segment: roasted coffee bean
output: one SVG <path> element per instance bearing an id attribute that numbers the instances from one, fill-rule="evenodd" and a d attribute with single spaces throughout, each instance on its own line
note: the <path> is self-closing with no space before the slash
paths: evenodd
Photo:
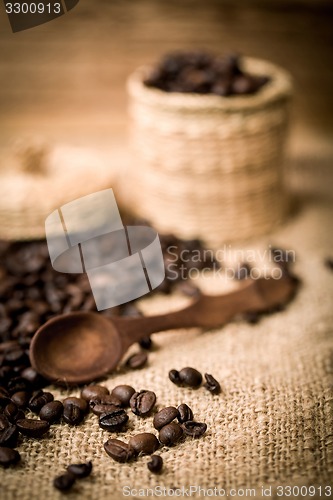
<path id="1" fill-rule="evenodd" d="M 49 423 L 43 420 L 30 419 L 27 418 L 16 421 L 16 425 L 20 433 L 27 437 L 38 438 L 42 437 L 46 433 L 47 433 L 50 427 Z"/>
<path id="2" fill-rule="evenodd" d="M 250 277 L 251 272 L 251 268 L 247 263 L 243 263 L 239 265 L 238 266 L 235 271 L 235 279 L 240 280 L 244 280 Z"/>
<path id="3" fill-rule="evenodd" d="M 20 391 L 15 393 L 11 396 L 11 398 L 12 402 L 16 404 L 19 408 L 25 408 L 27 407 L 31 396 L 29 392 L 25 391 Z"/>
<path id="4" fill-rule="evenodd" d="M 16 377 L 14 377 L 9 380 L 7 386 L 7 388 L 10 394 L 13 394 L 17 392 L 30 390 L 29 389 L 29 383 L 27 380 L 20 376 Z"/>
<path id="5" fill-rule="evenodd" d="M 147 466 L 149 470 L 153 473 L 157 473 L 161 472 L 163 465 L 163 460 L 161 456 L 157 455 L 152 455 L 151 458 L 150 462 L 147 463 Z"/>
<path id="6" fill-rule="evenodd" d="M 110 413 L 102 414 L 99 418 L 99 424 L 102 429 L 112 432 L 120 431 L 124 426 L 127 422 L 129 418 L 125 410 L 118 408 Z"/>
<path id="7" fill-rule="evenodd" d="M 24 350 L 20 348 L 18 348 L 10 351 L 5 354 L 4 362 L 9 365 L 19 365 L 23 362 L 28 360 L 28 358 Z"/>
<path id="8" fill-rule="evenodd" d="M 83 420 L 84 418 L 84 413 L 79 407 L 74 404 L 70 403 L 67 403 L 63 405 L 63 418 L 66 423 L 73 426 L 79 425 Z"/>
<path id="9" fill-rule="evenodd" d="M 120 440 L 111 438 L 106 442 L 104 444 L 104 448 L 107 454 L 115 460 L 115 461 L 123 463 L 127 462 L 133 458 L 135 454 L 134 449 L 126 443 Z"/>
<path id="10" fill-rule="evenodd" d="M 156 400 L 156 396 L 154 392 L 146 390 L 142 390 L 134 393 L 130 400 L 130 405 L 132 412 L 136 415 L 141 416 L 145 416 L 149 414 L 152 410 L 155 404 Z"/>
<path id="11" fill-rule="evenodd" d="M 179 372 L 177 370 L 173 369 L 169 371 L 169 378 L 174 384 L 179 385 L 181 384 L 181 381 L 179 376 Z"/>
<path id="12" fill-rule="evenodd" d="M 132 369 L 139 369 L 143 367 L 147 364 L 148 358 L 147 354 L 144 351 L 134 354 L 128 358 L 126 362 L 126 366 Z"/>
<path id="13" fill-rule="evenodd" d="M 175 422 L 171 422 L 171 423 L 163 427 L 159 432 L 159 439 L 161 443 L 167 446 L 170 446 L 178 442 L 182 436 L 183 432 L 182 428 L 179 424 Z"/>
<path id="14" fill-rule="evenodd" d="M 188 421 L 183 424 L 182 425 L 183 430 L 186 435 L 193 437 L 199 437 L 203 435 L 206 431 L 208 426 L 204 423 L 197 422 L 193 421 Z"/>
<path id="15" fill-rule="evenodd" d="M 135 392 L 134 388 L 128 385 L 118 385 L 112 390 L 111 395 L 115 397 L 120 401 L 123 406 L 129 406 L 129 403 L 131 398 Z"/>
<path id="16" fill-rule="evenodd" d="M 151 350 L 153 345 L 153 343 L 151 337 L 147 336 L 148 337 L 145 337 L 139 341 L 139 344 L 142 349 Z"/>
<path id="17" fill-rule="evenodd" d="M 14 448 L 17 446 L 18 434 L 18 429 L 16 425 L 11 424 L 5 428 L 0 433 L 0 446 Z"/>
<path id="18" fill-rule="evenodd" d="M 260 313 L 256 312 L 254 312 L 248 311 L 250 312 L 243 313 L 242 316 L 245 321 L 250 324 L 257 324 L 260 320 L 261 316 Z"/>
<path id="19" fill-rule="evenodd" d="M 63 405 L 65 406 L 71 404 L 78 407 L 84 414 L 88 413 L 89 409 L 89 406 L 87 401 L 82 398 L 72 397 L 68 397 L 63 400 Z"/>
<path id="20" fill-rule="evenodd" d="M 123 406 L 120 400 L 115 396 L 111 394 L 109 394 L 101 397 L 95 398 L 89 401 L 89 406 L 92 411 L 94 411 L 94 407 L 97 405 L 103 405 L 108 406 L 119 407 L 119 408 Z"/>
<path id="21" fill-rule="evenodd" d="M 182 385 L 195 388 L 196 387 L 200 386 L 200 385 L 202 381 L 202 377 L 201 373 L 197 370 L 193 368 L 189 367 L 186 367 L 179 371 L 179 377 Z"/>
<path id="22" fill-rule="evenodd" d="M 189 406 L 185 404 L 182 404 L 178 406 L 178 421 L 181 423 L 183 423 L 193 419 L 193 413 L 190 407 Z"/>
<path id="23" fill-rule="evenodd" d="M 8 419 L 4 414 L 0 414 L 0 432 L 4 430 L 5 429 L 10 426 L 10 423 Z"/>
<path id="24" fill-rule="evenodd" d="M 8 392 L 5 388 L 1 387 L 0 388 L 0 407 L 4 407 L 11 402 L 10 396 Z"/>
<path id="25" fill-rule="evenodd" d="M 221 391 L 221 387 L 218 381 L 211 375 L 207 373 L 205 373 L 205 376 L 206 382 L 204 385 L 205 388 L 209 391 L 214 394 L 219 394 Z"/>
<path id="26" fill-rule="evenodd" d="M 326 268 L 332 271 L 333 271 L 333 258 L 329 258 L 331 257 L 325 259 L 325 264 Z"/>
<path id="27" fill-rule="evenodd" d="M 159 446 L 159 442 L 154 434 L 148 433 L 142 433 L 134 436 L 129 440 L 129 445 L 134 449 L 137 454 L 152 454 L 157 450 Z"/>
<path id="28" fill-rule="evenodd" d="M 89 404 L 92 412 L 96 415 L 99 416 L 104 415 L 102 414 L 107 414 L 111 413 L 120 409 L 119 406 L 118 406 L 111 404 L 104 404 L 91 400 Z"/>
<path id="29" fill-rule="evenodd" d="M 4 411 L 4 414 L 8 419 L 11 423 L 15 423 L 16 421 L 25 417 L 25 416 L 24 412 L 17 407 L 13 402 L 11 402 L 5 407 Z"/>
<path id="30" fill-rule="evenodd" d="M 72 464 L 67 467 L 67 471 L 72 474 L 77 478 L 80 479 L 88 477 L 91 474 L 93 466 L 91 461 L 88 461 L 90 462 L 79 464 Z"/>
<path id="31" fill-rule="evenodd" d="M 74 485 L 76 478 L 74 474 L 68 472 L 56 477 L 53 482 L 54 487 L 59 490 L 62 491 L 66 491 L 70 490 L 73 485 Z"/>
<path id="32" fill-rule="evenodd" d="M 105 387 L 100 385 L 87 385 L 81 392 L 81 398 L 89 402 L 91 399 L 102 398 L 103 395 L 107 395 L 109 394 L 109 390 Z"/>
<path id="33" fill-rule="evenodd" d="M 29 401 L 29 409 L 33 412 L 38 414 L 43 406 L 48 403 L 52 401 L 53 401 L 54 398 L 52 394 L 48 392 L 45 392 L 41 390 L 34 392 L 33 394 Z"/>
<path id="34" fill-rule="evenodd" d="M 28 367 L 22 371 L 21 376 L 34 387 L 38 388 L 40 387 L 44 387 L 47 383 L 48 382 L 31 367 Z"/>
<path id="35" fill-rule="evenodd" d="M 159 430 L 164 426 L 168 424 L 173 421 L 173 420 L 179 416 L 179 414 L 178 410 L 174 407 L 170 406 L 171 407 L 166 407 L 157 412 L 154 417 L 153 422 L 155 429 Z"/>
<path id="36" fill-rule="evenodd" d="M 59 401 L 55 400 L 53 401 L 48 403 L 42 407 L 39 413 L 39 418 L 48 422 L 51 424 L 58 422 L 59 422 L 61 417 L 63 413 L 63 408 L 64 410 L 63 404 Z"/>
<path id="37" fill-rule="evenodd" d="M 21 459 L 20 455 L 18 451 L 7 447 L 0 447 L 0 465 L 5 468 L 9 467 L 9 466 L 17 464 L 20 460 Z"/>

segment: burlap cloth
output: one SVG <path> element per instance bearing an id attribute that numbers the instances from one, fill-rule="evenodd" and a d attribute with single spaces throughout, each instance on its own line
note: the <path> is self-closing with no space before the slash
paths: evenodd
<path id="1" fill-rule="evenodd" d="M 124 498 L 122 488 L 186 487 L 196 485 L 205 488 L 256 488 L 256 498 L 262 498 L 261 485 L 328 485 L 333 476 L 333 394 L 332 390 L 333 356 L 332 323 L 333 315 L 332 300 L 333 274 L 323 264 L 324 257 L 332 253 L 332 203 L 317 199 L 308 201 L 287 225 L 274 235 L 274 243 L 295 249 L 297 257 L 295 270 L 304 283 L 293 303 L 284 311 L 265 318 L 256 326 L 240 321 L 230 324 L 221 329 L 204 333 L 194 329 L 160 334 L 155 337 L 156 348 L 150 355 L 148 367 L 137 372 L 120 371 L 104 382 L 110 388 L 121 383 L 131 384 L 138 390 L 147 388 L 156 391 L 159 407 L 187 402 L 193 409 L 196 419 L 208 423 L 207 435 L 197 440 L 188 439 L 173 448 L 164 448 L 159 452 L 164 460 L 164 471 L 160 476 L 149 473 L 146 456 L 130 464 L 118 464 L 104 453 L 103 443 L 110 435 L 98 427 L 96 415 L 89 415 L 84 424 L 74 429 L 65 424 L 51 426 L 48 437 L 39 440 L 23 439 L 19 448 L 23 462 L 16 468 L 0 471 L 1 499 L 56 499 L 62 496 L 52 486 L 52 479 L 70 463 L 92 460 L 94 467 L 92 477 L 77 482 L 67 498 L 106 499 Z M 224 394 L 213 396 L 203 388 L 196 390 L 178 388 L 168 380 L 168 370 L 191 365 L 204 372 L 212 373 L 222 384 Z M 186 299 L 175 296 L 169 298 L 153 298 L 142 306 L 148 313 L 180 307 Z M 129 430 L 120 437 L 126 439 L 141 431 L 153 431 L 151 417 L 140 419 L 131 414 Z M 62 391 L 52 387 L 55 397 L 60 398 L 79 391 Z M 234 498 L 245 497 L 241 493 Z"/>

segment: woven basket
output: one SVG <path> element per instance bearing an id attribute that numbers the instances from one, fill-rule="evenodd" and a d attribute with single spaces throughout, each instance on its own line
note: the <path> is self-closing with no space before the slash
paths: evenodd
<path id="1" fill-rule="evenodd" d="M 292 90 L 291 79 L 285 71 L 267 61 L 245 58 L 243 62 L 244 70 L 250 73 L 269 76 L 272 80 L 255 95 L 226 97 L 193 94 L 169 93 L 156 89 L 148 88 L 143 82 L 150 68 L 140 68 L 129 78 L 128 85 L 132 123 L 132 137 L 137 156 L 127 173 L 132 181 L 126 185 L 127 201 L 137 215 L 149 219 L 160 232 L 174 232 L 177 236 L 185 238 L 199 237 L 208 245 L 215 247 L 226 241 L 247 239 L 269 232 L 282 220 L 286 211 L 286 198 L 283 190 L 282 173 L 282 160 L 288 120 L 288 106 Z"/>
<path id="2" fill-rule="evenodd" d="M 24 140 L 21 151 L 10 152 L 6 161 L 7 165 L 1 165 L 0 170 L 0 239 L 11 240 L 22 240 L 39 239 L 45 237 L 45 220 L 48 215 L 63 204 L 85 195 L 110 187 L 115 176 L 105 158 L 93 149 L 82 148 L 63 145 L 56 145 L 52 147 L 42 143 L 36 145 L 33 139 L 28 141 Z"/>

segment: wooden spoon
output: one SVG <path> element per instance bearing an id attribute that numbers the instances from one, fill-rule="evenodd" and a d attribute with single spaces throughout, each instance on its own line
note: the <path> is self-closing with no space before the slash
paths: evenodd
<path id="1" fill-rule="evenodd" d="M 271 279 L 245 280 L 239 289 L 229 294 L 214 296 L 202 295 L 187 307 L 181 310 L 166 314 L 148 317 L 115 317 L 111 319 L 94 312 L 75 312 L 53 318 L 39 328 L 32 340 L 30 350 L 30 358 L 33 368 L 44 377 L 56 383 L 70 385 L 88 383 L 105 375 L 115 369 L 124 354 L 130 346 L 153 333 L 173 329 L 195 327 L 208 329 L 220 326 L 228 322 L 238 313 L 269 311 L 287 303 L 295 293 L 297 282 L 293 277 L 286 275 L 279 279 Z"/>

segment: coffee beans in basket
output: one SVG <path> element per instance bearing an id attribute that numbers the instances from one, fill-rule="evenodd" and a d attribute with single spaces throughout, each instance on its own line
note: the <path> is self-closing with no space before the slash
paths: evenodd
<path id="1" fill-rule="evenodd" d="M 242 68 L 242 61 L 240 57 L 234 54 L 230 54 L 223 56 L 218 56 L 204 52 L 176 52 L 167 55 L 154 67 L 146 79 L 144 84 L 150 87 L 154 87 L 167 92 L 195 93 L 200 94 L 213 94 L 225 97 L 226 96 L 250 94 L 258 92 L 270 79 L 264 75 L 254 75 L 244 72 Z"/>

